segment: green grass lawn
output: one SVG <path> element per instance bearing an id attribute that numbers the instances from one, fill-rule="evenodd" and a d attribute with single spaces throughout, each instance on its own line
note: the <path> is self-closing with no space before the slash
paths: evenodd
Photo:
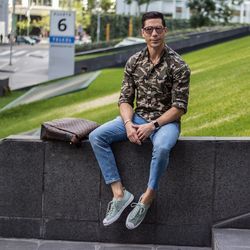
<path id="1" fill-rule="evenodd" d="M 120 90 L 123 73 L 123 68 L 118 68 L 116 69 L 107 69 L 103 70 L 99 77 L 85 90 L 77 92 L 62 96 L 55 97 L 47 100 L 44 100 L 20 106 L 4 111 L 0 113 L 0 138 L 6 137 L 11 134 L 14 134 L 33 129 L 39 127 L 42 122 L 44 121 L 62 117 L 68 117 L 77 116 L 82 110 L 78 110 L 79 106 L 82 102 L 86 102 L 94 99 L 100 97 L 114 93 Z M 8 97 L 10 99 L 12 95 L 16 95 L 14 91 L 13 94 Z M 3 101 L 0 98 L 0 106 Z M 7 104 L 7 100 L 5 100 L 5 105 Z"/>
<path id="2" fill-rule="evenodd" d="M 0 109 L 2 108 L 9 103 L 13 101 L 17 98 L 25 93 L 25 91 L 15 91 L 10 94 L 5 95 L 7 96 L 1 96 L 0 99 Z M 1 120 L 0 123 L 1 125 Z"/>
<path id="3" fill-rule="evenodd" d="M 185 55 L 184 58 L 190 66 L 192 71 L 189 107 L 189 111 L 183 118 L 182 135 L 195 136 L 250 136 L 250 76 L 249 72 L 250 64 L 250 36 L 235 40 L 191 53 Z"/>
<path id="4" fill-rule="evenodd" d="M 244 38 L 238 39 L 194 52 L 183 55 L 184 60 L 189 64 L 192 71 L 190 90 L 189 108 L 187 113 L 182 120 L 182 136 L 250 136 L 250 76 L 249 72 L 250 64 L 250 36 Z M 118 115 L 117 103 L 107 105 L 91 110 L 84 111 L 78 108 L 81 103 L 90 100 L 117 92 L 120 88 L 123 75 L 123 69 L 109 69 L 103 70 L 101 75 L 92 83 L 88 89 L 74 93 L 14 108 L 0 113 L 0 138 L 39 127 L 43 121 L 49 120 L 61 117 L 82 117 L 102 123 L 113 118 Z M 0 100 L 0 107 L 3 106 L 1 98 Z"/>

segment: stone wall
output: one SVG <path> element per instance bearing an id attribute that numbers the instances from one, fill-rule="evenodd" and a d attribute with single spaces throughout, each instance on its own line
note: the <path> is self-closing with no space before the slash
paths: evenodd
<path id="1" fill-rule="evenodd" d="M 95 158 L 88 140 L 84 141 L 80 148 L 61 142 L 44 142 L 34 137 L 20 137 L 16 136 L 0 141 L 0 237 L 10 237 L 91 241 L 97 242 L 131 243 L 203 246 L 209 246 L 211 242 L 211 228 L 215 223 L 250 212 L 250 138 L 244 138 L 184 137 L 180 138 L 172 152 L 169 166 L 166 173 L 161 179 L 159 192 L 143 224 L 137 229 L 130 231 L 126 229 L 125 222 L 126 216 L 131 208 L 126 209 L 119 221 L 108 227 L 104 227 L 102 223 L 108 203 L 112 196 L 109 187 L 104 184 Z M 127 142 L 115 143 L 113 147 L 124 185 L 138 199 L 146 186 L 152 145 L 148 140 L 141 147 Z"/>

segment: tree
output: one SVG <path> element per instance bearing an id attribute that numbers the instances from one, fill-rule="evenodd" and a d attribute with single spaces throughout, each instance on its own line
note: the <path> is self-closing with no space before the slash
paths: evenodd
<path id="1" fill-rule="evenodd" d="M 78 0 L 77 0 L 73 2 L 73 9 L 75 10 L 76 14 L 76 24 L 77 26 L 82 25 L 83 21 L 84 11 L 82 1 Z"/>
<path id="2" fill-rule="evenodd" d="M 95 8 L 96 0 L 88 0 L 87 3 L 87 11 L 89 12 L 93 12 L 91 11 Z"/>
<path id="3" fill-rule="evenodd" d="M 124 1 L 128 4 L 130 4 L 134 1 L 137 3 L 138 8 L 138 12 L 139 16 L 141 12 L 141 5 L 146 4 L 146 11 L 147 13 L 150 2 L 155 1 L 155 0 L 126 0 Z"/>
<path id="4" fill-rule="evenodd" d="M 50 18 L 49 16 L 45 16 L 43 17 L 35 23 L 32 23 L 34 26 L 40 29 L 40 33 L 44 36 L 47 36 L 50 29 Z"/>
<path id="5" fill-rule="evenodd" d="M 109 12 L 107 11 L 112 10 L 113 5 L 114 6 L 112 1 L 110 0 L 101 0 L 100 2 L 100 6 L 104 13 L 105 12 Z"/>
<path id="6" fill-rule="evenodd" d="M 232 0 L 232 4 L 235 5 L 240 5 L 245 1 L 243 0 Z"/>
<path id="7" fill-rule="evenodd" d="M 190 8 L 192 15 L 190 19 L 191 26 L 194 27 L 199 27 L 203 26 L 208 25 L 212 22 L 216 9 L 216 5 L 214 1 L 212 0 L 189 0 L 188 5 Z"/>
<path id="8" fill-rule="evenodd" d="M 188 5 L 190 8 L 192 15 L 190 19 L 191 26 L 196 27 L 198 27 L 211 24 L 213 21 L 222 22 L 225 24 L 229 23 L 229 22 L 232 17 L 233 13 L 233 9 L 232 5 L 240 5 L 245 1 L 243 0 L 216 0 L 218 1 L 210 0 L 200 0 L 202 1 L 194 0 L 189 0 Z"/>
<path id="9" fill-rule="evenodd" d="M 233 10 L 233 9 L 229 7 L 228 2 L 227 0 L 226 1 L 224 0 L 218 0 L 217 2 L 217 6 L 216 10 L 215 17 L 219 22 L 222 21 L 226 24 L 229 23 L 230 19 L 232 18 Z"/>

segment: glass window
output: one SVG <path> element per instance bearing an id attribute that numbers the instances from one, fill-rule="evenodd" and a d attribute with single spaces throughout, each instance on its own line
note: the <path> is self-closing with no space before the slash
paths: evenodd
<path id="1" fill-rule="evenodd" d="M 52 0 L 44 0 L 44 5 L 48 6 L 52 6 Z"/>
<path id="2" fill-rule="evenodd" d="M 32 2 L 34 5 L 45 6 L 52 6 L 52 2 L 51 4 L 52 0 L 32 0 Z"/>

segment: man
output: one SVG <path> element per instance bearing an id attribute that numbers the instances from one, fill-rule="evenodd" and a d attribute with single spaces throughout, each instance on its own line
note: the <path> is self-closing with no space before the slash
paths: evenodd
<path id="1" fill-rule="evenodd" d="M 126 228 L 131 229 L 138 227 L 143 220 L 155 196 L 159 180 L 168 165 L 170 151 L 175 144 L 179 136 L 180 130 L 180 118 L 187 110 L 189 87 L 190 70 L 186 64 L 177 53 L 165 45 L 165 35 L 167 31 L 163 15 L 158 12 L 148 12 L 143 15 L 142 20 L 142 34 L 147 44 L 146 48 L 132 56 L 127 62 L 119 100 L 119 107 L 121 116 L 99 127 L 90 134 L 89 139 L 105 180 L 106 184 L 110 184 L 113 194 L 113 200 L 109 203 L 106 216 L 103 221 L 104 226 L 110 225 L 118 219 L 123 211 L 133 200 L 134 196 L 123 187 L 118 171 L 113 153 L 110 146 L 114 142 L 126 140 L 139 145 L 148 138 L 152 141 L 153 147 L 149 179 L 147 187 L 140 199 L 128 216 L 126 222 Z M 136 106 L 135 111 L 132 107 L 136 95 Z"/>

